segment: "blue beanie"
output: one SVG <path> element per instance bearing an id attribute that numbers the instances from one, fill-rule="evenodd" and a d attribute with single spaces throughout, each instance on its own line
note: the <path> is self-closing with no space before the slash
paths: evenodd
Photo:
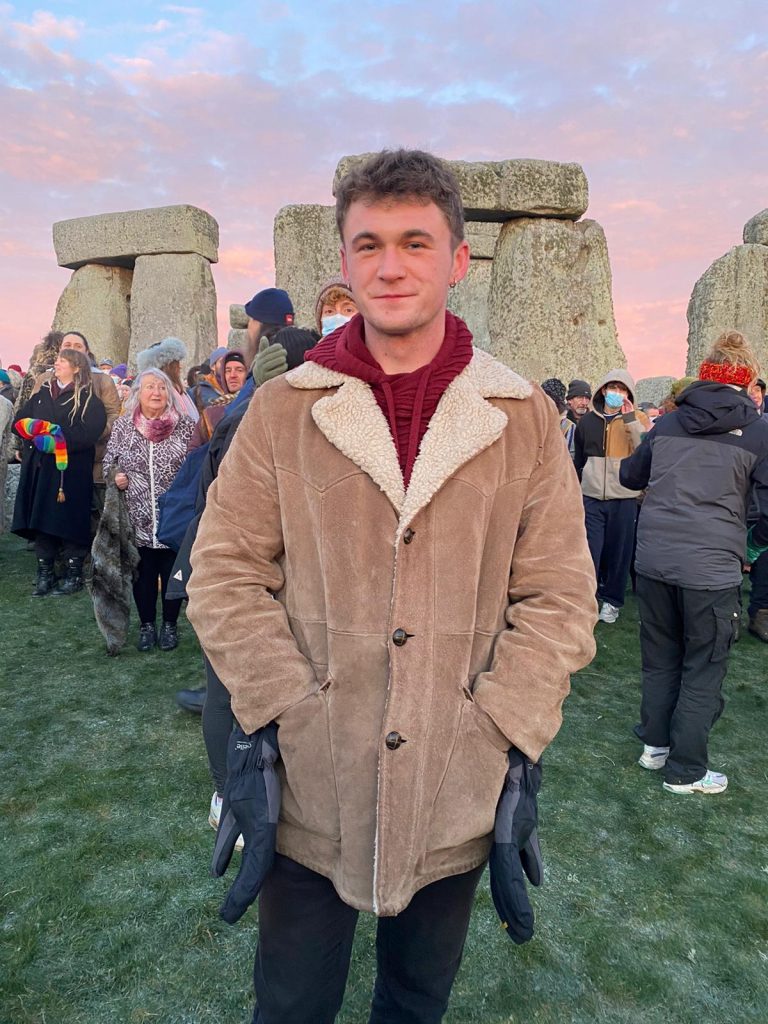
<path id="1" fill-rule="evenodd" d="M 294 309 L 291 301 L 286 291 L 276 288 L 268 288 L 256 294 L 245 306 L 245 311 L 248 317 L 263 324 L 278 324 L 282 326 L 291 326 L 294 322 Z"/>

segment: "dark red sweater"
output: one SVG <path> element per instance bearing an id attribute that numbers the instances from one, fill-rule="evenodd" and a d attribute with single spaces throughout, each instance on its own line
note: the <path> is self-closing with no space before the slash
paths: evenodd
<path id="1" fill-rule="evenodd" d="M 306 353 L 305 358 L 328 368 L 360 379 L 370 384 L 377 402 L 388 422 L 396 447 L 405 487 L 407 488 L 420 445 L 441 397 L 450 383 L 470 362 L 473 354 L 471 333 L 463 321 L 446 310 L 444 342 L 431 363 L 409 373 L 386 374 L 365 346 L 363 317 L 358 314 L 348 323 L 331 334 Z"/>

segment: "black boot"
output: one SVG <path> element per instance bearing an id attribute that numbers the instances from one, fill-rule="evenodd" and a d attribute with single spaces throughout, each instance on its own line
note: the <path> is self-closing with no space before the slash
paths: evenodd
<path id="1" fill-rule="evenodd" d="M 39 597 L 46 596 L 54 587 L 56 580 L 54 569 L 54 560 L 37 558 L 37 574 L 36 585 L 31 596 Z"/>
<path id="2" fill-rule="evenodd" d="M 60 580 L 53 592 L 53 596 L 65 596 L 73 594 L 83 589 L 84 582 L 83 577 L 83 571 L 84 557 L 72 557 L 67 559 L 67 563 L 66 574 L 63 580 Z"/>
<path id="3" fill-rule="evenodd" d="M 158 644 L 159 649 L 163 651 L 169 651 L 175 649 L 178 645 L 177 627 L 175 623 L 163 621 L 159 637 Z"/>
<path id="4" fill-rule="evenodd" d="M 154 623 L 141 623 L 140 630 L 139 640 L 137 645 L 137 649 L 142 652 L 150 651 L 155 645 L 156 641 L 156 629 Z"/>
<path id="5" fill-rule="evenodd" d="M 183 690 L 176 692 L 176 702 L 182 708 L 196 714 L 202 714 L 207 692 L 206 687 L 198 689 Z"/>

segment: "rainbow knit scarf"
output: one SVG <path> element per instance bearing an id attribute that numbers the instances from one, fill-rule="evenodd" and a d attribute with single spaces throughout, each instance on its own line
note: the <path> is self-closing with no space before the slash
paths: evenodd
<path id="1" fill-rule="evenodd" d="M 31 441 L 38 450 L 45 453 L 54 454 L 56 467 L 60 471 L 61 477 L 57 500 L 62 503 L 66 500 L 63 488 L 63 474 L 68 465 L 68 455 L 66 441 L 61 426 L 46 420 L 31 418 L 24 418 L 16 421 L 15 426 L 18 433 L 24 438 Z"/>

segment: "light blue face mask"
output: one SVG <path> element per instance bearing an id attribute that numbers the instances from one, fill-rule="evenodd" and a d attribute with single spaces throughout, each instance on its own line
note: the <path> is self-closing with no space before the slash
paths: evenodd
<path id="1" fill-rule="evenodd" d="M 331 316 L 323 317 L 321 321 L 322 329 L 323 338 L 348 322 L 351 318 L 338 313 Z"/>
<path id="2" fill-rule="evenodd" d="M 605 392 L 605 403 L 606 407 L 616 410 L 621 408 L 625 399 L 621 393 L 609 390 Z"/>

